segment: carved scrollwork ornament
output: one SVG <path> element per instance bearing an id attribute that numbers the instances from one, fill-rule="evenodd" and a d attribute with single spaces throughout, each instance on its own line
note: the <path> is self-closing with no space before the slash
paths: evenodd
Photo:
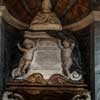
<path id="1" fill-rule="evenodd" d="M 24 99 L 20 94 L 11 92 L 10 91 L 6 91 L 6 93 L 5 91 L 2 97 L 2 100 L 24 100 Z"/>
<path id="2" fill-rule="evenodd" d="M 77 95 L 72 98 L 72 100 L 91 100 L 90 92 L 86 92 L 81 95 Z"/>
<path id="3" fill-rule="evenodd" d="M 80 81 L 82 79 L 82 75 L 76 71 L 73 71 L 70 75 L 70 79 L 73 81 Z"/>

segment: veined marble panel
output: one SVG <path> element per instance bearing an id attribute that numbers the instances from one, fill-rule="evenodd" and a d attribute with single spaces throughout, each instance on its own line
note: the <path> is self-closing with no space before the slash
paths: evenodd
<path id="1" fill-rule="evenodd" d="M 95 88 L 96 96 L 95 94 L 96 100 L 100 100 L 100 22 L 96 22 L 95 25 Z"/>

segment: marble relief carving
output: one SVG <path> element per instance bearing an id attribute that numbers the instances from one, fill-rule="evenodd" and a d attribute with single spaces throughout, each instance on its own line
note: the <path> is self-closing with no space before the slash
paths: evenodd
<path id="1" fill-rule="evenodd" d="M 22 63 L 22 61 L 21 61 L 17 70 L 12 73 L 14 73 L 19 72 L 16 75 L 16 76 L 13 75 L 13 77 L 19 77 L 23 76 L 25 73 L 22 72 L 25 72 L 25 69 L 29 68 L 27 69 L 29 69 L 29 73 L 28 73 L 24 76 L 26 77 L 30 75 L 34 72 L 35 73 L 41 72 L 46 80 L 47 79 L 51 76 L 50 75 L 57 73 L 62 73 L 61 62 L 60 53 L 61 51 L 56 42 L 51 40 L 47 40 L 41 39 L 42 40 L 37 40 L 36 43 L 36 47 L 31 51 L 27 53 L 26 51 L 24 55 L 22 58 L 23 59 L 23 58 L 25 59 L 24 61 L 28 62 L 27 61 L 27 60 L 29 61 L 28 57 L 29 54 L 29 58 L 31 56 L 30 62 L 28 63 L 31 63 L 30 64 L 26 66 L 26 65 L 23 64 L 22 66 L 24 67 L 22 69 L 20 66 Z M 20 72 L 24 73 L 23 74 L 23 75 L 20 75 L 19 71 Z M 34 44 L 34 39 L 33 42 Z M 48 72 L 49 69 L 49 74 Z M 23 57 L 25 57 L 27 58 L 25 58 Z"/>
<path id="2" fill-rule="evenodd" d="M 45 33 L 43 38 L 41 38 L 43 32 L 39 34 L 34 34 L 34 33 L 29 36 L 27 35 L 26 35 L 27 33 L 28 35 L 27 31 L 25 35 L 27 38 L 25 38 L 24 42 L 23 43 L 23 48 L 19 43 L 18 46 L 19 50 L 23 52 L 23 55 L 20 60 L 19 65 L 19 66 L 12 71 L 12 75 L 13 79 L 23 79 L 28 80 L 32 78 L 32 75 L 36 77 L 37 79 L 37 72 L 40 80 L 46 80 L 53 79 L 50 77 L 55 76 L 56 78 L 56 74 L 62 81 L 63 83 L 64 79 L 65 77 L 65 82 L 67 80 L 76 81 L 80 81 L 82 79 L 82 75 L 80 74 L 75 70 L 72 72 L 70 72 L 71 67 L 73 63 L 72 57 L 72 53 L 75 46 L 75 44 L 74 40 L 65 38 L 67 39 L 62 41 L 60 39 L 54 38 Z M 46 35 L 49 37 L 47 39 Z M 29 39 L 28 37 L 32 36 Z M 34 36 L 35 38 L 32 37 Z M 44 83 L 46 82 L 41 82 Z M 63 76 L 64 78 L 62 78 Z"/>
<path id="3" fill-rule="evenodd" d="M 42 11 L 38 12 L 37 14 L 33 19 L 31 23 L 30 28 L 32 30 L 58 30 L 56 31 L 61 30 L 62 30 L 62 27 L 60 21 L 54 12 L 51 11 L 51 7 L 52 8 L 50 0 L 43 0 L 42 3 L 42 8 L 41 6 Z"/>
<path id="4" fill-rule="evenodd" d="M 24 36 L 23 34 L 24 39 L 22 43 L 19 42 L 16 44 L 20 52 L 21 51 L 22 52 L 22 56 L 19 61 L 18 65 L 13 69 L 11 73 L 12 77 L 10 81 L 7 85 L 6 91 L 8 91 L 3 94 L 2 100 L 25 100 L 29 99 L 30 100 L 34 98 L 34 95 L 40 95 L 41 100 L 48 100 L 49 95 L 48 97 L 44 96 L 50 93 L 54 94 L 58 95 L 56 96 L 65 94 L 68 99 L 73 100 L 91 100 L 90 94 L 89 93 L 87 89 L 87 85 L 84 82 L 83 76 L 82 74 L 81 67 L 77 59 L 79 57 L 75 57 L 74 52 L 75 48 L 77 44 L 75 39 L 68 36 L 67 35 L 67 30 L 65 35 L 64 31 L 66 30 L 62 30 L 62 26 L 60 21 L 59 19 L 54 12 L 50 11 L 52 6 L 50 0 L 43 0 L 41 9 L 33 19 L 28 30 L 24 32 Z M 52 97 L 54 95 L 51 95 L 51 99 Z M 43 95 L 42 97 L 41 99 L 41 95 Z M 8 92 L 11 91 L 13 92 Z M 22 97 L 25 96 L 24 98 Z"/>
<path id="5" fill-rule="evenodd" d="M 24 35 L 24 40 L 22 45 L 21 46 L 18 42 L 18 46 L 19 50 L 23 53 L 23 55 L 20 60 L 18 67 L 16 68 L 12 71 L 12 75 L 13 79 L 26 80 L 30 80 L 31 78 L 33 82 L 33 80 L 37 82 L 36 79 L 38 76 L 39 83 L 41 79 L 41 83 L 50 83 L 50 79 L 57 79 L 58 81 L 58 83 L 64 83 L 69 80 L 70 81 L 77 82 L 81 80 L 82 80 L 82 75 L 75 70 L 71 72 L 70 70 L 73 63 L 72 57 L 72 53 L 75 46 L 75 42 L 73 39 L 69 38 L 66 37 L 66 38 L 62 40 L 61 38 L 54 37 L 49 35 L 48 32 L 44 32 L 47 30 L 55 30 L 59 32 L 60 31 L 61 31 L 63 35 L 62 28 L 60 21 L 55 14 L 51 10 L 51 5 L 50 0 L 43 0 L 42 5 L 42 11 L 39 12 L 33 19 L 30 25 L 30 28 L 28 29 L 34 30 L 37 32 L 32 32 L 26 31 Z M 34 76 L 34 78 L 32 79 L 32 76 Z M 46 82 L 43 81 L 45 80 Z M 41 32 L 38 32 L 39 31 Z M 62 81 L 59 81 L 60 80 Z"/>
<path id="6" fill-rule="evenodd" d="M 62 28 L 62 26 L 59 19 L 57 17 L 55 13 L 51 11 L 51 7 L 50 0 L 43 0 L 42 7 L 42 11 L 38 12 L 37 14 L 33 19 L 30 25 L 29 30 L 24 32 L 24 40 L 22 43 L 18 43 L 17 45 L 20 52 L 21 51 L 23 55 L 22 56 L 20 59 L 18 66 L 16 66 L 16 68 L 12 70 L 12 80 L 14 80 L 10 83 L 14 86 L 9 86 L 8 84 L 8 90 L 19 91 L 19 93 L 25 94 L 23 92 L 30 95 L 34 95 L 48 92 L 49 93 L 53 92 L 54 93 L 58 92 L 56 93 L 62 94 L 66 92 L 67 92 L 73 96 L 69 97 L 74 99 L 71 100 L 81 100 L 81 98 L 84 100 L 85 100 L 83 96 L 87 96 L 87 100 L 90 97 L 82 93 L 86 91 L 87 90 L 83 87 L 87 87 L 88 86 L 84 84 L 83 81 L 82 73 L 80 73 L 77 71 L 77 67 L 72 69 L 73 62 L 74 64 L 72 53 L 73 55 L 73 51 L 76 45 L 76 41 L 73 39 L 66 36 L 64 34 Z M 4 97 L 8 98 L 7 100 L 9 100 L 9 96 L 7 95 L 11 95 L 13 94 L 13 97 L 11 97 L 12 100 L 16 100 L 16 94 L 11 92 L 5 92 L 3 98 L 4 100 L 5 98 Z M 23 97 L 18 94 L 17 93 L 18 99 L 19 100 L 24 100 Z M 59 34 L 59 30 L 63 36 L 64 35 L 64 37 L 58 36 Z M 80 91 L 78 90 L 79 91 L 76 90 L 77 88 L 81 90 L 81 94 Z M 53 33 L 54 34 L 56 35 L 54 36 L 50 35 Z M 54 86 L 60 86 L 59 89 L 56 87 Z M 80 85 L 77 84 L 79 81 Z M 21 90 L 21 91 L 18 90 L 22 89 Z M 48 32 L 53 32 L 51 33 Z M 50 87 L 53 86 L 52 88 Z M 16 87 L 17 85 L 17 89 Z M 79 92 L 79 96 L 78 94 Z M 6 93 L 6 97 L 5 95 Z"/>
<path id="7" fill-rule="evenodd" d="M 32 61 L 34 57 L 34 52 L 38 47 L 38 42 L 35 46 L 35 42 L 29 39 L 25 39 L 24 44 L 23 42 L 24 46 L 25 47 L 21 47 L 19 43 L 18 46 L 18 47 L 21 52 L 23 52 L 23 55 L 19 63 L 19 67 L 16 69 L 15 69 L 13 73 L 14 73 L 16 74 L 12 76 L 15 77 L 19 76 L 19 77 L 24 75 L 25 73 L 25 72 L 31 64 Z"/>

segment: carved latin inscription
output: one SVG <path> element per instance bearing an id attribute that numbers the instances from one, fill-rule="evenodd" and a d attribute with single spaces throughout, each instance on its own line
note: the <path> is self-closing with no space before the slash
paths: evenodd
<path id="1" fill-rule="evenodd" d="M 44 79 L 48 79 L 54 74 L 62 74 L 61 59 L 61 50 L 58 46 L 56 41 L 50 40 L 39 40 L 39 42 L 38 40 L 39 44 L 38 48 L 34 51 L 34 54 L 33 59 L 28 72 L 29 73 L 25 74 L 25 76 L 21 78 L 25 78 L 29 76 L 34 73 L 41 73 L 43 75 Z"/>

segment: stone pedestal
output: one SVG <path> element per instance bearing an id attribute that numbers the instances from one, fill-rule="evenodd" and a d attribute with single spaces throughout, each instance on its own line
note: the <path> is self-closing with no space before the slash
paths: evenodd
<path id="1" fill-rule="evenodd" d="M 64 100 L 81 100 L 81 97 L 84 100 L 91 100 L 90 95 L 86 88 L 87 88 L 87 85 L 83 84 L 79 83 L 81 84 L 74 84 L 68 83 L 65 85 L 47 85 L 35 84 L 23 81 L 13 81 L 9 83 L 8 84 L 6 90 L 7 91 L 11 91 L 12 93 L 16 93 L 21 95 L 23 98 L 23 100 L 33 100 L 33 97 L 36 100 L 61 100 L 61 99 Z"/>

